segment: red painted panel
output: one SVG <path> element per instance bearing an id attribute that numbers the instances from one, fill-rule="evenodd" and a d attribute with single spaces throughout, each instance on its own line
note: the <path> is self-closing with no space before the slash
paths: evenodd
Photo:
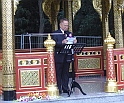
<path id="1" fill-rule="evenodd" d="M 74 56 L 75 62 L 75 71 L 76 77 L 90 75 L 95 75 L 100 74 L 98 75 L 104 76 L 104 69 L 103 62 L 104 64 L 103 51 L 103 47 L 88 47 L 84 48 L 81 54 L 83 55 L 76 55 Z M 93 59 L 91 58 L 96 58 L 100 59 L 100 65 L 99 63 L 100 67 L 101 68 L 84 68 L 82 69 L 78 68 L 78 60 L 80 59 L 84 60 L 82 59 Z M 97 52 L 99 53 L 95 55 L 94 53 L 96 53 Z"/>
<path id="2" fill-rule="evenodd" d="M 115 56 L 114 62 L 116 73 L 117 80 L 118 90 L 120 90 L 124 89 L 124 80 L 122 80 L 122 78 L 124 75 L 124 74 L 122 74 L 124 71 L 122 71 L 122 67 L 124 64 L 124 58 L 121 58 L 121 55 L 124 55 L 124 48 L 119 48 L 121 49 L 114 49 L 114 58 Z"/>
<path id="3" fill-rule="evenodd" d="M 17 98 L 18 100 L 21 96 L 25 96 L 29 94 L 30 93 L 46 93 L 46 89 L 45 84 L 46 83 L 45 78 L 45 70 L 43 69 L 47 68 L 47 66 L 44 62 L 44 59 L 47 59 L 47 52 L 35 52 L 31 53 L 17 53 L 15 54 L 16 68 L 16 92 Z M 22 79 L 28 80 L 24 78 L 23 77 L 25 76 L 21 77 L 21 73 L 23 76 L 23 74 L 27 75 L 24 73 L 28 73 L 31 74 L 28 72 L 33 72 L 31 71 L 35 72 L 34 71 L 38 73 L 37 76 L 39 78 L 38 81 L 39 85 L 36 84 L 36 85 L 22 85 L 23 83 L 21 82 L 25 80 Z M 38 63 L 40 64 L 34 64 L 32 63 L 34 59 L 35 63 L 37 59 L 39 60 Z M 21 63 L 22 63 L 23 60 L 25 64 L 26 62 L 27 64 L 22 65 Z M 28 63 L 27 62 L 28 60 Z M 29 79 L 30 81 L 30 78 Z"/>

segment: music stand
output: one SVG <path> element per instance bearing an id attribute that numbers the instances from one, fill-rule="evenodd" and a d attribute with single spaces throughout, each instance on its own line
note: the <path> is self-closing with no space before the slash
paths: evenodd
<path id="1" fill-rule="evenodd" d="M 74 54 L 78 54 L 82 52 L 83 49 L 85 44 L 83 43 L 76 43 L 78 44 L 74 44 L 73 51 L 73 52 L 72 56 L 73 54 L 72 59 L 72 77 L 71 88 L 71 92 L 72 94 L 72 89 L 74 89 L 76 87 L 80 90 L 83 95 L 86 95 L 86 93 L 84 93 L 81 87 L 75 80 L 75 76 L 74 63 Z"/>
<path id="2" fill-rule="evenodd" d="M 74 89 L 76 87 L 80 90 L 83 95 L 86 95 L 86 93 L 84 93 L 81 87 L 75 80 L 75 76 L 74 63 L 74 54 L 81 53 L 84 47 L 85 43 L 78 43 L 74 44 L 65 44 L 63 48 L 61 49 L 59 53 L 65 53 L 72 56 L 70 61 L 72 62 L 72 77 L 71 88 L 71 92 L 67 94 L 70 96 L 71 94 L 72 92 L 73 94 L 72 89 Z"/>

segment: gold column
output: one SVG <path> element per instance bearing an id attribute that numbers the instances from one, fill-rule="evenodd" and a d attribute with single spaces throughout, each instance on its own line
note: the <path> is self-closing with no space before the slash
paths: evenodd
<path id="1" fill-rule="evenodd" d="M 117 92 L 118 91 L 116 79 L 114 64 L 114 54 L 113 47 L 115 43 L 115 40 L 112 36 L 111 38 L 110 32 L 104 41 L 105 44 L 107 44 L 107 48 L 106 55 L 107 60 L 105 61 L 107 61 L 106 64 L 106 81 L 105 88 L 105 92 Z"/>
<path id="2" fill-rule="evenodd" d="M 103 41 L 107 36 L 107 35 L 109 32 L 109 28 L 108 23 L 109 25 L 108 19 L 108 15 L 111 8 L 111 0 L 93 0 L 93 5 L 96 11 L 99 13 L 101 21 L 102 21 L 102 25 L 103 35 Z M 103 42 L 104 52 L 104 70 L 106 70 L 106 46 Z"/>
<path id="3" fill-rule="evenodd" d="M 48 83 L 47 85 L 48 89 L 47 87 L 48 91 L 48 95 L 54 97 L 58 97 L 59 93 L 57 86 L 56 79 L 55 65 L 54 58 L 54 51 L 55 41 L 51 39 L 50 33 L 48 36 L 48 39 L 44 41 L 44 45 L 47 49 L 48 54 L 47 63 L 48 67 L 47 65 L 47 75 L 48 81 L 47 79 Z"/>
<path id="4" fill-rule="evenodd" d="M 111 8 L 112 2 L 111 0 L 102 0 L 102 21 L 103 35 L 103 41 L 107 36 L 107 35 L 109 32 L 109 28 L 108 15 Z"/>
<path id="5" fill-rule="evenodd" d="M 69 31 L 72 32 L 72 17 L 73 19 L 72 10 L 72 0 L 68 0 L 68 15 L 69 27 Z"/>
<path id="6" fill-rule="evenodd" d="M 113 0 L 113 4 L 114 16 L 114 23 L 115 37 L 115 48 L 123 48 L 124 43 L 123 45 L 123 39 L 122 26 L 122 18 L 123 4 L 123 0 Z"/>
<path id="7" fill-rule="evenodd" d="M 111 0 L 93 0 L 93 5 L 96 11 L 99 13 L 101 21 L 102 21 L 103 37 L 103 41 L 104 40 L 109 32 L 108 19 L 108 15 L 111 8 Z"/>
<path id="8" fill-rule="evenodd" d="M 103 37 L 103 41 L 107 36 L 107 35 L 109 32 L 109 26 L 108 15 L 111 8 L 112 2 L 111 0 L 102 0 L 102 23 Z M 107 47 L 103 42 L 104 54 L 104 70 L 106 70 L 106 51 Z"/>
<path id="9" fill-rule="evenodd" d="M 14 15 L 14 0 L 1 0 L 2 8 L 2 59 L 3 57 L 2 62 L 2 82 L 3 96 L 3 100 L 8 101 L 17 99 L 16 98 L 16 90 L 15 77 L 16 79 L 15 74 L 15 50 L 14 43 L 15 45 L 14 40 L 14 28 L 13 30 L 14 26 L 14 19 L 13 21 Z"/>
<path id="10" fill-rule="evenodd" d="M 68 19 L 69 23 L 69 31 L 72 32 L 73 31 L 72 28 L 73 21 L 73 17 L 72 4 L 73 0 L 65 0 L 63 1 L 64 13 L 66 18 Z"/>

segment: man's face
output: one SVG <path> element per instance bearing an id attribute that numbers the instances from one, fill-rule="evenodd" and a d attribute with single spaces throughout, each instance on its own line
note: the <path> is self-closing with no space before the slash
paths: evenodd
<path id="1" fill-rule="evenodd" d="M 63 31 L 67 31 L 68 29 L 68 21 L 64 21 L 60 23 L 60 27 Z"/>

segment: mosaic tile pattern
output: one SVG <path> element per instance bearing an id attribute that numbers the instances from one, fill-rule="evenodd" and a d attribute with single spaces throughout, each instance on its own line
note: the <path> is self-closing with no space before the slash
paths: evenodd
<path id="1" fill-rule="evenodd" d="M 91 69 L 98 68 L 99 70 L 100 66 L 100 58 L 90 58 L 86 59 L 78 59 L 78 69 L 89 69 L 90 68 Z"/>
<path id="2" fill-rule="evenodd" d="M 20 70 L 21 83 L 21 87 L 34 86 L 40 86 L 40 81 L 39 74 L 39 70 Z"/>

